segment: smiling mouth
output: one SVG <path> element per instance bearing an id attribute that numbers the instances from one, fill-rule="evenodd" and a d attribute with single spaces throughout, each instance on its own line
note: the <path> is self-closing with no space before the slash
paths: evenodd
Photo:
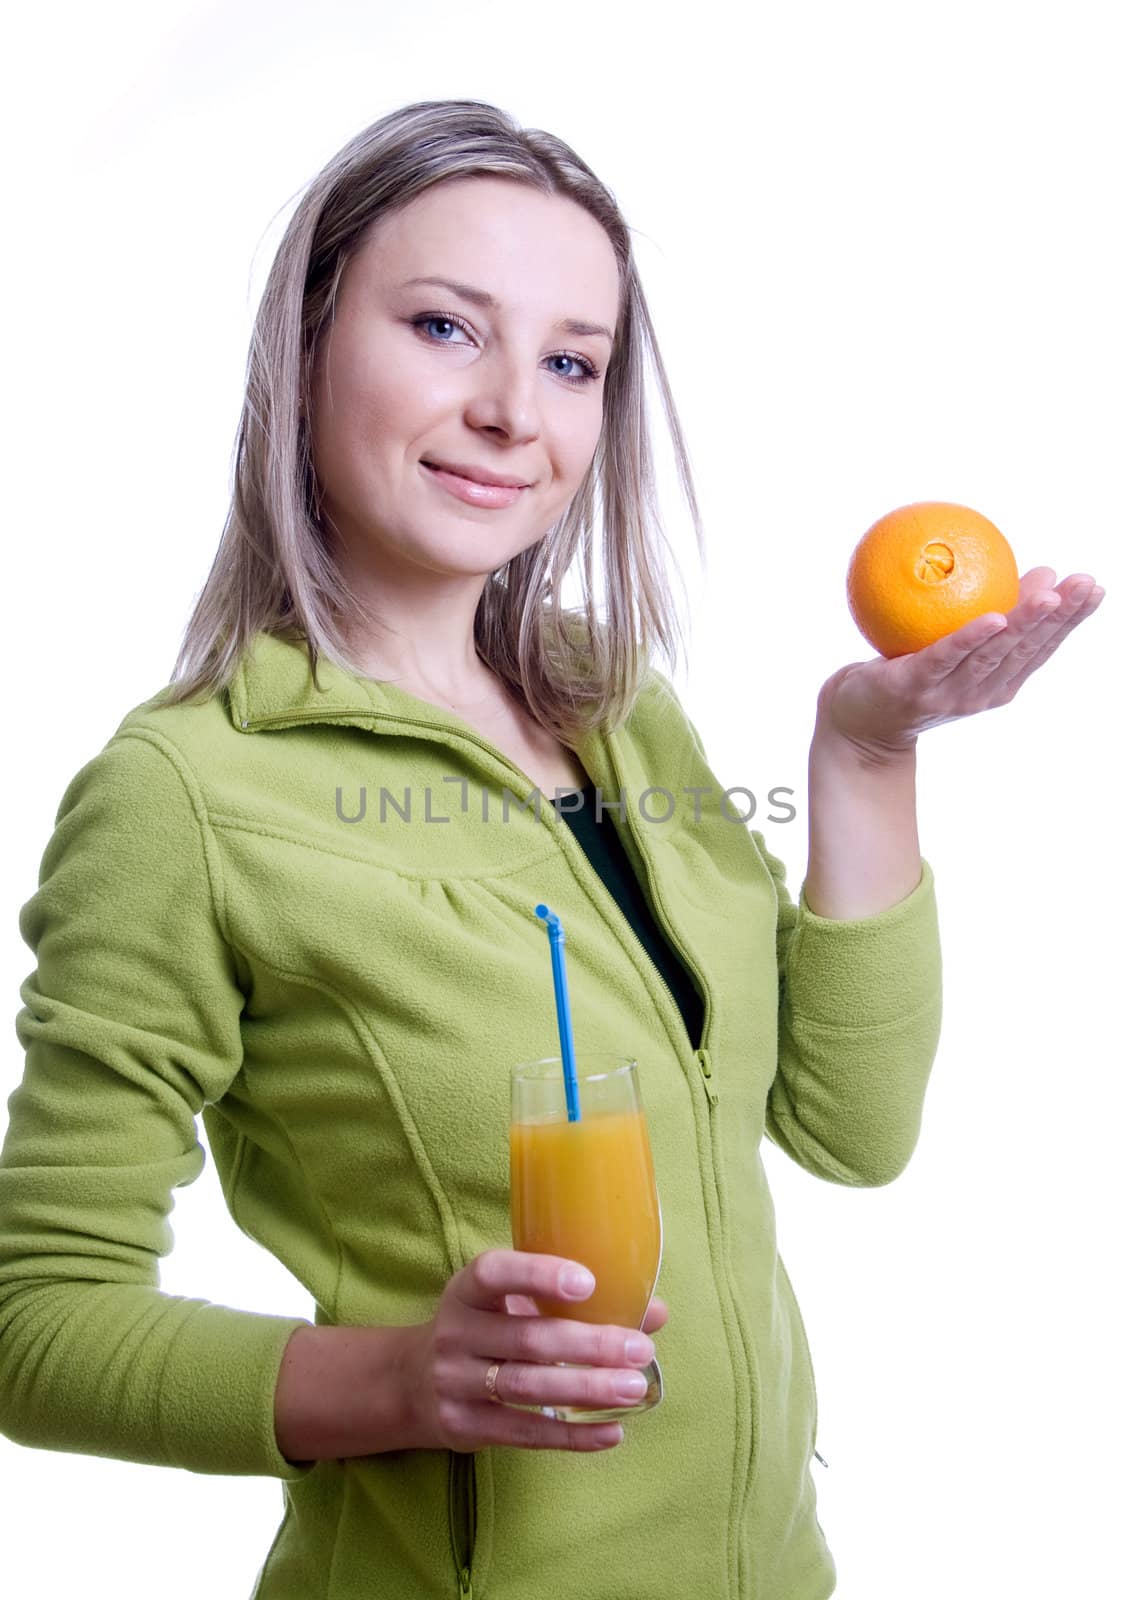
<path id="1" fill-rule="evenodd" d="M 451 468 L 442 466 L 434 462 L 423 460 L 421 465 L 430 470 L 458 478 L 462 481 L 475 484 L 483 488 L 525 489 L 531 486 L 528 484 L 500 484 L 493 482 L 485 482 L 457 472 Z"/>

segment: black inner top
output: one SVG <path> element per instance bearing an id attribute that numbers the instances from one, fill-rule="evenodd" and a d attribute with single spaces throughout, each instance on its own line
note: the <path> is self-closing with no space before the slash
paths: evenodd
<path id="1" fill-rule="evenodd" d="M 665 980 L 677 1003 L 693 1047 L 697 1049 L 701 1039 L 704 1011 L 704 1004 L 689 973 L 664 935 L 651 911 L 609 812 L 605 809 L 599 824 L 596 818 L 595 785 L 591 782 L 582 789 L 583 805 L 573 810 L 573 791 L 552 801 L 583 848 L 592 865 L 613 897 Z M 563 810 L 559 801 L 568 802 Z"/>

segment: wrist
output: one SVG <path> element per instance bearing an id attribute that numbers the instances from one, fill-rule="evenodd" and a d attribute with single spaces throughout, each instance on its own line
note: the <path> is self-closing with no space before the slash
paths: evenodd
<path id="1" fill-rule="evenodd" d="M 845 773 L 864 772 L 913 772 L 916 768 L 917 734 L 904 736 L 894 741 L 875 739 L 857 739 L 842 733 L 828 722 L 817 719 L 811 741 L 809 756 L 811 768 L 822 770 L 838 770 Z"/>
<path id="2" fill-rule="evenodd" d="M 418 1440 L 417 1387 L 412 1377 L 410 1354 L 421 1330 L 413 1327 L 345 1327 L 308 1325 L 295 1331 L 284 1350 L 275 1393 L 275 1432 L 280 1453 L 295 1464 L 417 1447 Z"/>

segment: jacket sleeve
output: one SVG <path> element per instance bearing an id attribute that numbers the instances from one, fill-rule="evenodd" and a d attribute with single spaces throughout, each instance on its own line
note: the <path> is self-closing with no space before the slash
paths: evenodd
<path id="1" fill-rule="evenodd" d="M 171 1250 L 172 1190 L 197 1178 L 204 1162 L 194 1122 L 203 1105 L 219 1098 L 240 1069 L 242 1002 L 233 953 L 222 932 L 219 866 L 196 781 L 177 750 L 156 731 L 134 728 L 119 733 L 69 782 L 40 869 L 38 890 L 20 911 L 20 929 L 39 966 L 21 987 L 16 1031 L 26 1053 L 22 1081 L 9 1098 L 10 1122 L 0 1159 L 0 1431 L 18 1443 L 214 1473 L 299 1478 L 312 1468 L 291 1465 L 278 1451 L 274 1432 L 273 1397 L 282 1351 L 303 1318 L 262 1315 L 161 1292 L 157 1259 Z"/>
<path id="2" fill-rule="evenodd" d="M 778 898 L 777 953 L 779 982 L 778 1065 L 766 1106 L 766 1135 L 804 1169 L 830 1181 L 852 1186 L 881 1186 L 901 1175 L 917 1144 L 925 1093 L 939 1038 L 942 1006 L 941 952 L 932 869 L 923 857 L 920 883 L 902 900 L 879 913 L 856 919 L 830 919 L 809 910 L 803 885 L 795 904 L 785 884 L 785 865 L 766 849 L 762 833 L 751 834 L 772 876 Z"/>

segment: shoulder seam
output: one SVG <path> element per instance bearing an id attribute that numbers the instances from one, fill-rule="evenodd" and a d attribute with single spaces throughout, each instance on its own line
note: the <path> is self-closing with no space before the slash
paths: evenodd
<path id="1" fill-rule="evenodd" d="M 210 899 L 217 926 L 228 947 L 235 948 L 230 936 L 226 912 L 225 887 L 221 869 L 221 860 L 216 838 L 198 780 L 182 751 L 167 737 L 150 728 L 135 727 L 118 730 L 106 748 L 110 748 L 117 740 L 136 739 L 158 750 L 177 774 L 188 798 L 198 830 L 207 874 Z"/>

